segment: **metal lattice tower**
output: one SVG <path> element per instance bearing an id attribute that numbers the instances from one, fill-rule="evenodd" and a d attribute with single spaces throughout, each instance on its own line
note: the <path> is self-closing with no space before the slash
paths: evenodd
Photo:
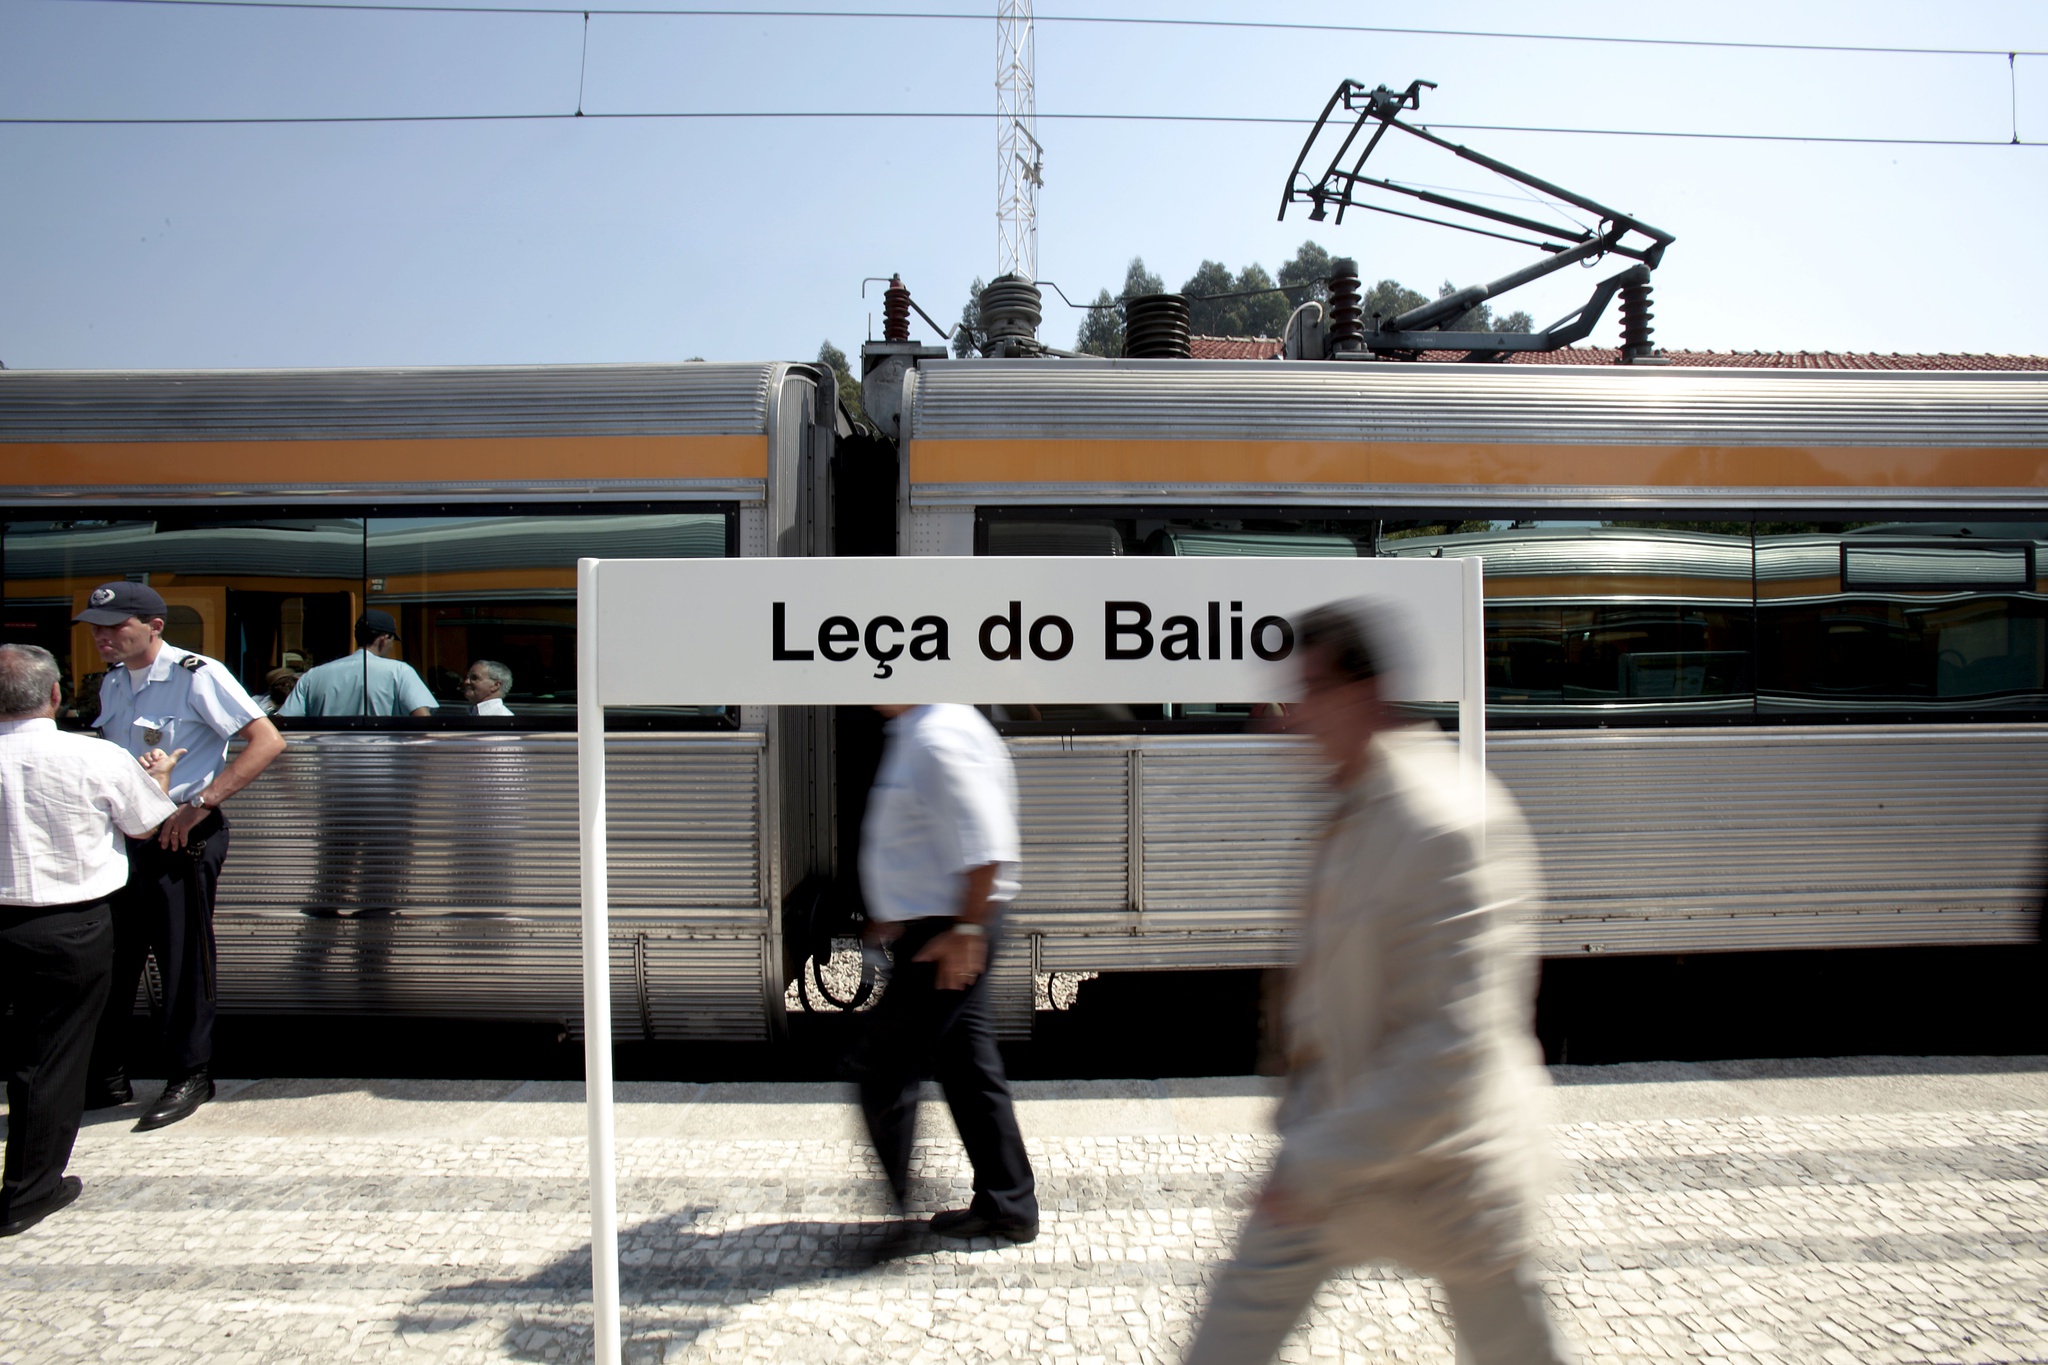
<path id="1" fill-rule="evenodd" d="M 1034 42 L 1032 0 L 998 0 L 998 60 L 997 64 L 998 166 L 997 190 L 998 274 L 1013 274 L 1027 281 L 1036 279 L 1036 196 L 1042 184 L 1042 148 L 1035 135 Z"/>

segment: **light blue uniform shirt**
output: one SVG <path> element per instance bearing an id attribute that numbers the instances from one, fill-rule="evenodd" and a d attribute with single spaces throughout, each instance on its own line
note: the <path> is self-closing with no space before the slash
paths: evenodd
<path id="1" fill-rule="evenodd" d="M 352 655 L 310 668 L 299 680 L 279 710 L 281 716 L 379 716 L 410 715 L 416 708 L 435 708 L 439 704 L 412 666 L 361 649 Z"/>
<path id="2" fill-rule="evenodd" d="M 170 753 L 181 747 L 188 751 L 176 768 L 169 796 L 182 805 L 205 787 L 225 765 L 228 740 L 253 721 L 267 717 L 224 664 L 164 642 L 139 691 L 132 685 L 129 669 L 119 664 L 110 669 L 101 683 L 99 718 L 95 723 L 102 736 L 138 757 L 155 747 Z"/>
<path id="3" fill-rule="evenodd" d="M 1014 772 L 1006 746 L 990 724 L 972 707 L 954 704 L 919 706 L 888 722 L 887 742 L 863 824 L 861 879 L 870 918 L 885 922 L 959 915 L 964 873 L 991 863 L 998 864 L 991 900 L 1003 904 L 1019 893 L 1020 840 Z"/>

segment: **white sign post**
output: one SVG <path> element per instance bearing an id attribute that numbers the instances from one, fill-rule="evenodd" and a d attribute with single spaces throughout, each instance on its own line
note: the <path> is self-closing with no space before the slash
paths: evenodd
<path id="1" fill-rule="evenodd" d="M 578 567 L 578 728 L 586 1063 L 596 1361 L 618 1365 L 621 1353 L 613 1116 L 603 707 L 628 705 L 1260 702 L 1293 696 L 1294 619 L 1324 602 L 1371 601 L 1405 650 L 1383 680 L 1383 692 L 1397 700 L 1458 704 L 1461 768 L 1470 782 L 1482 783 L 1485 769 L 1481 562 L 1477 559 L 1146 558 L 580 560 Z"/>

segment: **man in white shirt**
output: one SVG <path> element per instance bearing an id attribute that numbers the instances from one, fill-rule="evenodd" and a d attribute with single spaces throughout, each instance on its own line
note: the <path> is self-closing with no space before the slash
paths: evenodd
<path id="1" fill-rule="evenodd" d="M 391 656 L 399 639 L 396 620 L 387 612 L 373 609 L 364 612 L 354 628 L 358 651 L 307 670 L 277 711 L 283 717 L 429 715 L 439 704 L 413 667 Z"/>
<path id="2" fill-rule="evenodd" d="M 129 881 L 125 835 L 144 839 L 179 809 L 166 793 L 178 757 L 155 751 L 140 763 L 120 749 L 88 736 L 59 732 L 53 719 L 62 703 L 59 668 L 49 652 L 33 645 L 0 644 L 0 1009 L 14 1012 L 0 1068 L 5 1073 L 9 1114 L 3 1179 L 0 1183 L 0 1237 L 17 1235 L 78 1199 L 83 1182 L 64 1175 L 82 1113 L 94 1033 L 109 990 L 115 944 L 111 900 Z"/>
<path id="3" fill-rule="evenodd" d="M 894 970 L 873 1015 L 858 1070 L 863 1116 L 900 1212 L 905 1207 L 920 1088 L 927 1074 L 939 1079 L 974 1172 L 971 1206 L 934 1215 L 929 1231 L 950 1238 L 994 1237 L 1018 1244 L 1036 1238 L 1039 1215 L 1035 1186 L 990 1019 L 986 974 L 997 950 L 1001 908 L 1019 892 L 1020 843 L 1014 773 L 1004 743 L 978 711 L 964 705 L 878 706 L 892 720 L 863 826 L 860 876 L 867 906 L 869 942 L 891 944 Z"/>
<path id="4" fill-rule="evenodd" d="M 491 660 L 476 660 L 470 667 L 462 683 L 462 695 L 471 705 L 473 715 L 509 717 L 513 714 L 504 700 L 512 685 L 512 672 L 505 664 Z"/>

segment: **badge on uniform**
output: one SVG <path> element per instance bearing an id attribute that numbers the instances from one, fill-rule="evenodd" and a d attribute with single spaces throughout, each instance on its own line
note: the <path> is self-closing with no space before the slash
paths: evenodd
<path id="1" fill-rule="evenodd" d="M 137 717 L 133 723 L 140 731 L 144 744 L 153 748 L 162 744 L 168 731 L 174 728 L 175 724 L 174 720 L 144 717 Z"/>

